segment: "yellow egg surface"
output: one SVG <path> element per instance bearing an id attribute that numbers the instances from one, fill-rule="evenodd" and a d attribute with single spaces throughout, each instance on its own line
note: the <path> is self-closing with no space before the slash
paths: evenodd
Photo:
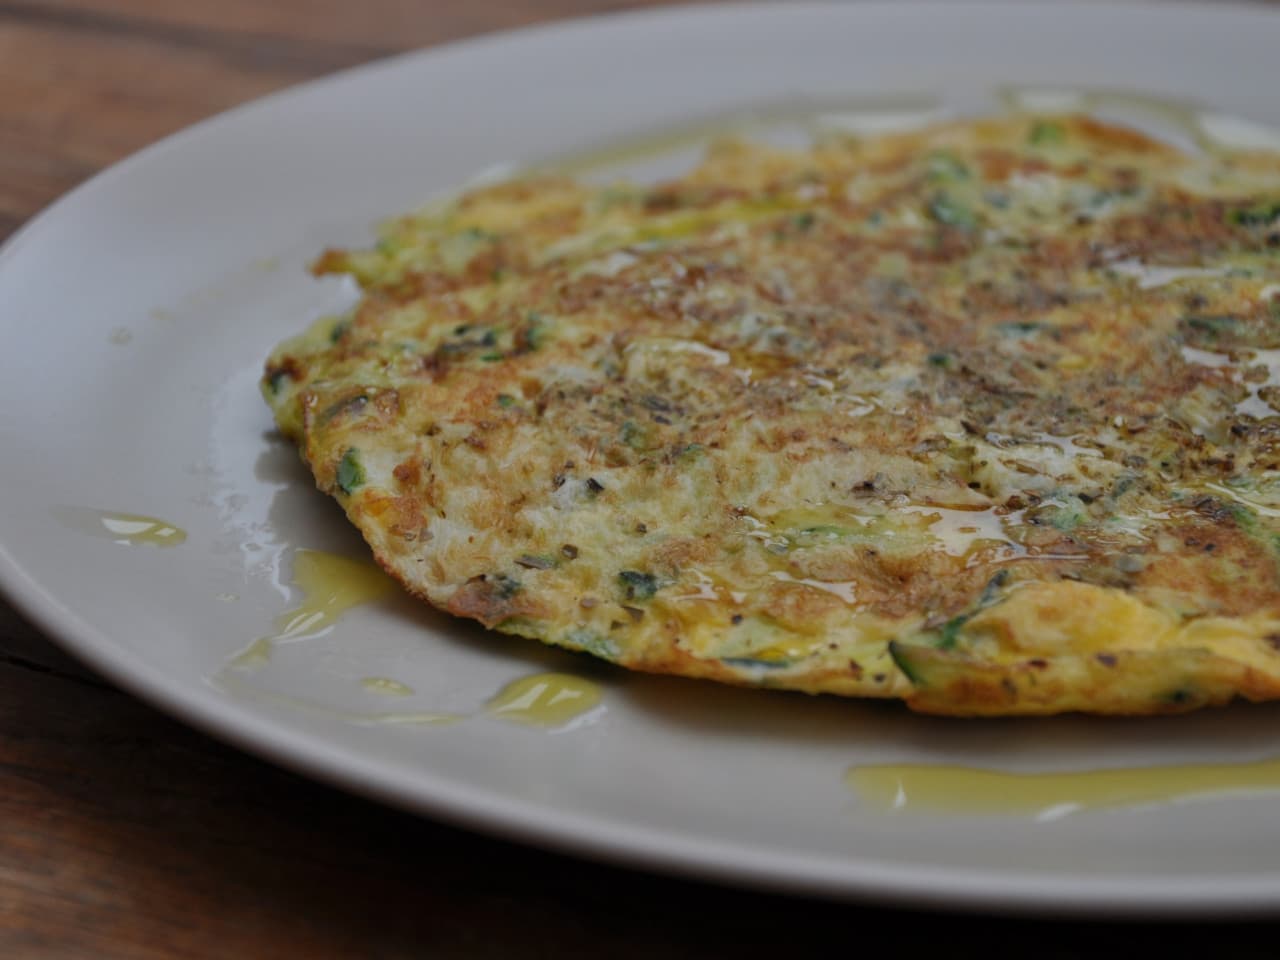
<path id="1" fill-rule="evenodd" d="M 1261 155 L 1188 156 L 1138 133 L 1079 116 L 1009 115 L 874 139 L 829 141 L 799 152 L 724 141 L 687 177 L 653 186 L 589 186 L 547 176 L 488 186 L 387 224 L 373 249 L 325 252 L 316 272 L 354 276 L 364 296 L 347 316 L 323 319 L 268 358 L 262 391 L 324 491 L 336 497 L 388 572 L 431 605 L 498 630 L 593 654 L 629 668 L 816 693 L 904 699 L 912 709 L 955 715 L 1176 712 L 1238 698 L 1280 697 L 1280 158 Z"/>

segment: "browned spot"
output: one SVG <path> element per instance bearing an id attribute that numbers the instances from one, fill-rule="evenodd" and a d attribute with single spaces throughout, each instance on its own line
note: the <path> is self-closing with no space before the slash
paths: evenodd
<path id="1" fill-rule="evenodd" d="M 1138 131 L 1097 120 L 1086 116 L 1072 117 L 1071 128 L 1072 135 L 1080 135 L 1102 146 L 1144 154 L 1163 153 L 1169 155 L 1177 154 L 1172 148 Z"/>
<path id="2" fill-rule="evenodd" d="M 287 354 L 274 360 L 266 365 L 265 374 L 268 379 L 273 380 L 279 377 L 286 376 L 296 381 L 301 381 L 305 374 L 305 366 L 303 362 L 293 355 Z"/>
<path id="3" fill-rule="evenodd" d="M 481 575 L 460 586 L 445 605 L 445 609 L 452 614 L 477 620 L 487 627 L 492 627 L 512 617 L 543 618 L 549 616 L 545 606 L 529 596 L 522 590 L 515 590 L 506 581 Z"/>
<path id="4" fill-rule="evenodd" d="M 393 476 L 403 486 L 416 487 L 420 484 L 423 464 L 420 456 L 414 455 L 396 466 L 393 470 Z"/>
<path id="5" fill-rule="evenodd" d="M 396 303 L 408 303 L 425 297 L 451 293 L 460 289 L 466 284 L 463 276 L 435 270 L 426 270 L 407 273 L 393 286 L 381 292 L 388 298 Z"/>
<path id="6" fill-rule="evenodd" d="M 991 181 L 1005 181 L 1013 171 L 1018 161 L 1018 155 L 1008 149 L 986 148 L 978 151 L 977 157 L 981 176 L 985 179 Z"/>
<path id="7" fill-rule="evenodd" d="M 713 540 L 702 538 L 680 537 L 670 539 L 659 545 L 653 550 L 652 557 L 656 566 L 678 569 L 710 560 L 716 555 L 719 549 L 719 544 Z"/>
<path id="8" fill-rule="evenodd" d="M 396 496 L 389 500 L 391 515 L 389 519 L 389 528 L 394 535 L 406 539 L 417 539 L 426 527 L 425 519 L 419 499 L 411 495 Z"/>
<path id="9" fill-rule="evenodd" d="M 1230 513 L 1214 502 L 1196 506 L 1205 516 L 1205 522 L 1174 525 L 1167 531 L 1187 547 L 1175 554 L 1149 554 L 1144 568 L 1135 575 L 1134 590 L 1140 595 L 1150 588 L 1176 592 L 1197 602 L 1205 613 L 1228 616 L 1242 616 L 1274 605 L 1280 593 L 1280 567 L 1267 546 L 1236 527 Z M 1200 550 L 1200 545 L 1211 538 L 1214 545 L 1213 551 Z"/>
<path id="10" fill-rule="evenodd" d="M 396 389 L 390 389 L 379 390 L 373 397 L 373 405 L 380 417 L 388 420 L 400 414 L 400 394 Z"/>
<path id="11" fill-rule="evenodd" d="M 829 592 L 807 585 L 779 581 L 772 584 L 765 591 L 761 606 L 765 613 L 784 626 L 797 632 L 811 633 L 821 628 L 827 617 L 846 608 L 844 601 Z"/>
<path id="12" fill-rule="evenodd" d="M 346 250 L 328 248 L 311 264 L 311 272 L 317 276 L 347 273 L 350 256 Z"/>

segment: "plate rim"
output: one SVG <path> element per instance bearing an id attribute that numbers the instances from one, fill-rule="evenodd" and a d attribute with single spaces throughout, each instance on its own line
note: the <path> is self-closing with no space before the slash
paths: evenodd
<path id="1" fill-rule="evenodd" d="M 412 780 L 393 767 L 326 744 L 316 735 L 273 723 L 208 690 L 176 689 L 161 671 L 64 606 L 29 573 L 8 545 L 0 542 L 0 594 L 48 640 L 128 693 L 176 720 L 247 753 L 322 783 L 454 826 L 612 864 L 786 893 L 951 910 L 975 910 L 1046 916 L 1247 916 L 1280 908 L 1280 871 L 1227 878 L 1222 874 L 1118 874 L 1102 877 L 832 858 L 702 838 L 692 842 L 676 830 L 635 826 L 599 814 L 561 813 L 420 771 Z M 87 194 L 109 188 L 115 179 L 191 139 L 215 135 L 247 114 L 271 108 L 284 101 L 425 58 L 463 55 L 487 45 L 518 44 L 568 31 L 625 30 L 631 21 L 679 20 L 694 15 L 728 18 L 748 12 L 806 9 L 855 18 L 909 6 L 921 17 L 928 8 L 993 12 L 1019 4 L 1020 0 L 911 0 L 865 0 L 854 5 L 806 0 L 797 3 L 757 2 L 707 3 L 601 12 L 477 34 L 430 47 L 402 52 L 281 88 L 188 125 L 122 158 L 57 198 L 22 224 L 0 247 L 0 283 L 32 236 L 53 226 Z M 1248 14 L 1280 18 L 1280 11 L 1250 0 L 1170 2 L 1166 0 L 1073 0 L 1072 6 L 1092 11 L 1159 8 L 1167 18 Z"/>

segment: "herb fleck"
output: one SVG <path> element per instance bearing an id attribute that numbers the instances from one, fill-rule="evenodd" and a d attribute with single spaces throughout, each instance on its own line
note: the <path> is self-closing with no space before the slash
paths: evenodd
<path id="1" fill-rule="evenodd" d="M 548 336 L 548 323 L 542 315 L 535 311 L 530 311 L 526 316 L 525 322 L 516 333 L 516 349 L 518 353 L 526 353 L 538 350 L 546 343 Z"/>
<path id="2" fill-rule="evenodd" d="M 889 654 L 895 665 L 908 680 L 917 685 L 923 685 L 921 675 L 911 662 L 910 657 L 911 647 L 896 641 L 890 641 L 888 648 Z"/>
<path id="3" fill-rule="evenodd" d="M 631 420 L 627 420 L 622 425 L 620 438 L 622 443 L 634 450 L 641 451 L 648 448 L 644 430 Z"/>
<path id="4" fill-rule="evenodd" d="M 329 335 L 329 340 L 331 344 L 337 344 L 342 338 L 351 328 L 351 321 L 348 319 L 341 319 L 331 329 Z"/>
<path id="5" fill-rule="evenodd" d="M 973 229 L 976 225 L 975 216 L 969 208 L 944 192 L 938 192 L 929 202 L 926 210 L 932 219 L 941 224 L 962 229 Z"/>
<path id="6" fill-rule="evenodd" d="M 356 489 L 364 484 L 366 480 L 365 471 L 359 459 L 358 451 L 354 448 L 349 448 L 342 457 L 337 470 L 337 484 L 343 492 L 349 495 Z"/>
<path id="7" fill-rule="evenodd" d="M 927 171 L 930 180 L 961 180 L 966 179 L 971 175 L 968 168 L 955 153 L 945 150 L 939 150 L 930 154 L 927 160 Z"/>
<path id="8" fill-rule="evenodd" d="M 557 566 L 558 562 L 554 557 L 547 555 L 541 555 L 523 554 L 514 561 L 518 565 L 526 568 L 544 570 L 553 568 Z"/>
<path id="9" fill-rule="evenodd" d="M 290 372 L 286 369 L 278 369 L 271 372 L 268 379 L 268 386 L 273 396 L 278 394 L 284 381 L 290 378 Z"/>
<path id="10" fill-rule="evenodd" d="M 1280 218 L 1280 200 L 1260 203 L 1250 207 L 1240 208 L 1230 211 L 1228 217 L 1231 223 L 1247 227 L 1266 226 Z"/>
<path id="11" fill-rule="evenodd" d="M 694 460 L 701 456 L 705 451 L 705 447 L 699 443 L 689 443 L 680 448 L 679 447 L 675 457 L 680 460 Z"/>
<path id="12" fill-rule="evenodd" d="M 618 575 L 618 580 L 623 587 L 627 600 L 641 600 L 653 598 L 658 588 L 658 583 L 656 578 L 653 574 L 631 570 L 623 570 Z"/>
<path id="13" fill-rule="evenodd" d="M 1044 325 L 1038 322 L 1032 321 L 1013 321 L 996 324 L 996 328 L 1002 332 L 1008 334 L 1016 334 L 1023 335 L 1033 333 L 1039 330 L 1043 329 Z"/>
<path id="14" fill-rule="evenodd" d="M 1061 143 L 1065 139 L 1066 131 L 1061 124 L 1049 121 L 1037 121 L 1031 128 L 1028 139 L 1030 144 L 1038 146 Z"/>
<path id="15" fill-rule="evenodd" d="M 489 578 L 489 582 L 493 584 L 496 596 L 500 599 L 510 599 L 523 589 L 520 581 L 506 574 L 498 574 Z"/>

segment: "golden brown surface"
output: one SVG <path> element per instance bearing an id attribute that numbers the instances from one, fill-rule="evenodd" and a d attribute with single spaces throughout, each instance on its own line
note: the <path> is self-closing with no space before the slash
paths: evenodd
<path id="1" fill-rule="evenodd" d="M 1273 956 L 1277 924 L 1093 924 L 925 915 L 744 893 L 574 861 L 432 824 L 304 781 L 217 744 L 121 693 L 71 661 L 0 599 L 0 956 L 25 958 L 322 957 L 599 957 L 602 942 L 619 958 L 769 957 L 846 941 L 851 932 L 901 948 L 944 946 L 950 957 L 1001 956 L 997 943 L 1035 943 L 1044 957 L 1129 956 L 1140 950 L 1205 956 L 1225 946 L 1243 960 Z M 261 92 L 386 51 L 589 9 L 586 0 L 549 0 L 432 6 L 397 1 L 275 0 L 182 5 L 148 0 L 66 0 L 60 3 L 0 3 L 0 238 L 91 173 L 159 136 Z"/>
<path id="2" fill-rule="evenodd" d="M 336 495 L 384 565 L 412 591 L 452 613 L 639 669 L 820 693 L 900 698 L 936 714 L 1153 713 L 1280 695 L 1280 458 L 1277 451 L 1280 387 L 1280 161 L 1270 156 L 1188 156 L 1136 132 L 1077 116 L 1012 116 L 790 152 L 726 141 L 686 178 L 658 185 L 589 187 L 545 176 L 488 187 L 386 226 L 374 250 L 326 252 L 316 270 L 354 276 L 366 293 L 360 305 L 276 349 L 262 389 L 324 490 Z"/>

